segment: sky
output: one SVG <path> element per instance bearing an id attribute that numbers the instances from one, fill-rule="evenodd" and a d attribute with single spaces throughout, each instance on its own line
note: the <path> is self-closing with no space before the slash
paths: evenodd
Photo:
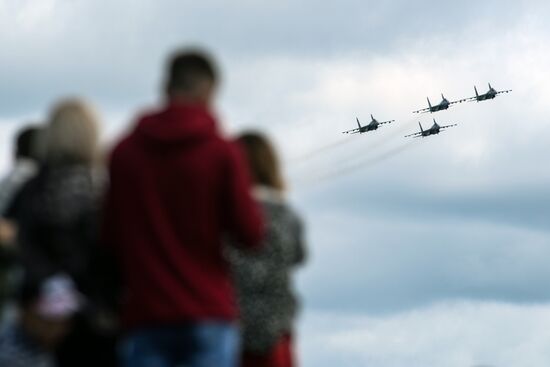
<path id="1" fill-rule="evenodd" d="M 355 1 L 321 2 L 309 0 L 252 1 L 100 0 L 0 0 L 0 173 L 9 167 L 10 138 L 23 123 L 46 120 L 50 106 L 60 98 L 76 95 L 87 98 L 101 112 L 106 148 L 130 127 L 136 115 L 159 104 L 165 59 L 176 48 L 193 44 L 206 48 L 216 57 L 223 77 L 216 110 L 228 135 L 250 128 L 264 130 L 274 141 L 282 157 L 290 189 L 290 199 L 306 223 L 310 257 L 307 265 L 295 274 L 303 308 L 297 327 L 298 354 L 302 366 L 382 367 L 419 366 L 544 366 L 550 364 L 550 266 L 550 171 L 543 166 L 550 140 L 548 100 L 550 96 L 550 3 L 543 1 Z M 451 101 L 474 95 L 474 85 L 484 92 L 489 81 L 497 90 L 514 90 L 491 101 L 459 104 L 432 115 L 414 115 L 411 111 L 427 107 L 426 97 L 436 104 L 442 92 Z M 372 133 L 350 136 L 341 133 L 355 127 L 355 117 L 367 123 L 372 113 L 378 120 L 397 120 Z M 403 136 L 418 131 L 418 122 L 430 127 L 433 117 L 441 124 L 459 124 L 439 135 L 422 139 L 407 139 Z"/>

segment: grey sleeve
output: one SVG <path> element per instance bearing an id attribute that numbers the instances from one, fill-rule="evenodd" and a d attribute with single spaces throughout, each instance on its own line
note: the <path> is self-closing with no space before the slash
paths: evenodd
<path id="1" fill-rule="evenodd" d="M 295 242 L 294 249 L 295 254 L 294 255 L 293 264 L 296 265 L 303 264 L 307 259 L 308 255 L 305 240 L 304 225 L 302 221 L 298 216 L 294 214 L 293 222 L 294 222 L 293 228 L 294 242 Z"/>

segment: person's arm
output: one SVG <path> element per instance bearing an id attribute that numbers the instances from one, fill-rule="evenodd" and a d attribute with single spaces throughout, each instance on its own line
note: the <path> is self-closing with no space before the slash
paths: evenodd
<path id="1" fill-rule="evenodd" d="M 10 246 L 14 244 L 17 232 L 16 226 L 14 222 L 7 220 L 3 218 L 0 218 L 0 244 L 2 247 L 6 246 Z"/>
<path id="2" fill-rule="evenodd" d="M 15 257 L 15 253 L 16 249 L 15 242 L 17 235 L 17 227 L 14 223 L 3 218 L 0 218 L 0 273 L 10 266 L 13 262 Z"/>
<path id="3" fill-rule="evenodd" d="M 226 223 L 226 229 L 234 241 L 242 246 L 251 248 L 260 246 L 264 235 L 263 222 L 260 206 L 251 196 L 251 182 L 248 170 L 241 152 L 239 148 L 236 144 L 230 144 L 227 156 L 224 175 L 224 192 L 223 196 L 224 206 L 224 215 Z"/>
<path id="4" fill-rule="evenodd" d="M 296 215 L 295 220 L 294 230 L 295 238 L 295 253 L 294 264 L 298 265 L 304 263 L 307 259 L 307 252 L 304 235 L 304 226 L 301 220 Z"/>

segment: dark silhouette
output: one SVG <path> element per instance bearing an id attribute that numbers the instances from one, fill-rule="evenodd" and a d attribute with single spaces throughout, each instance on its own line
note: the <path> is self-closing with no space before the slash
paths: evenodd
<path id="1" fill-rule="evenodd" d="M 30 125 L 20 130 L 15 137 L 13 153 L 13 166 L 0 182 L 0 320 L 4 312 L 5 304 L 14 286 L 12 279 L 15 265 L 15 241 L 17 233 L 17 224 L 14 222 L 5 218 L 5 212 L 25 183 L 37 174 L 39 164 L 38 143 L 42 129 L 34 125 Z"/>
<path id="2" fill-rule="evenodd" d="M 2 217 L 13 198 L 21 187 L 31 178 L 36 174 L 38 166 L 39 157 L 37 143 L 41 130 L 39 127 L 31 125 L 20 130 L 15 139 L 13 154 L 14 163 L 12 168 L 0 182 L 0 217 Z"/>

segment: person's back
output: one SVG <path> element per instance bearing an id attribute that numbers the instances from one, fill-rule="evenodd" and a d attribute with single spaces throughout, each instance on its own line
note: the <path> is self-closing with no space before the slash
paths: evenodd
<path id="1" fill-rule="evenodd" d="M 107 367 L 115 364 L 114 341 L 110 330 L 106 330 L 98 319 L 105 307 L 106 289 L 99 276 L 106 272 L 105 266 L 99 260 L 102 256 L 98 241 L 101 186 L 96 165 L 99 135 L 99 121 L 94 110 L 86 102 L 76 99 L 68 99 L 56 104 L 50 114 L 43 139 L 44 159 L 37 175 L 25 184 L 8 209 L 7 216 L 18 224 L 16 247 L 17 258 L 23 274 L 31 280 L 40 280 L 61 272 L 68 274 L 86 299 L 87 307 L 77 315 L 69 337 L 59 345 L 56 355 L 56 365 L 60 367 L 77 365 L 81 367 L 101 365 Z"/>
<path id="2" fill-rule="evenodd" d="M 100 189 L 94 183 L 93 163 L 95 158 L 98 136 L 98 128 L 95 114 L 87 104 L 79 100 L 63 100 L 53 108 L 45 129 L 44 146 L 44 160 L 38 173 L 22 187 L 5 214 L 18 224 L 17 249 L 19 260 L 25 272 L 37 279 L 41 279 L 61 271 L 69 274 L 76 282 L 80 290 L 88 295 L 90 279 L 89 272 L 91 253 L 97 242 L 99 195 Z"/>
<path id="3" fill-rule="evenodd" d="M 105 212 L 105 243 L 114 248 L 121 267 L 123 292 L 122 318 L 129 336 L 124 344 L 124 360 L 127 365 L 141 366 L 149 356 L 142 355 L 161 339 L 163 347 L 155 356 L 159 366 L 170 366 L 183 363 L 190 366 L 203 366 L 196 361 L 198 351 L 203 348 L 205 358 L 212 358 L 209 352 L 223 356 L 222 345 L 201 345 L 195 336 L 203 332 L 208 325 L 216 324 L 220 329 L 236 334 L 234 323 L 237 313 L 231 280 L 222 249 L 222 239 L 226 235 L 235 237 L 246 246 L 253 247 L 260 244 L 262 233 L 260 213 L 249 193 L 249 180 L 245 165 L 237 148 L 220 136 L 208 106 L 215 80 L 211 66 L 202 56 L 187 52 L 173 59 L 168 87 L 169 101 L 164 109 L 141 118 L 133 132 L 114 149 L 110 165 L 110 185 Z M 215 365 L 231 366 L 232 355 L 226 355 L 225 361 L 218 360 Z M 216 343 L 225 343 L 221 337 Z"/>
<path id="4" fill-rule="evenodd" d="M 232 263 L 241 314 L 241 326 L 243 338 L 241 367 L 267 366 L 272 367 L 290 367 L 294 365 L 293 346 L 293 332 L 295 320 L 299 307 L 294 290 L 292 276 L 296 267 L 305 261 L 306 254 L 302 222 L 284 197 L 284 185 L 275 151 L 264 136 L 257 133 L 250 132 L 243 135 L 238 139 L 245 151 L 255 184 L 254 196 L 262 205 L 266 229 L 262 249 L 253 253 L 229 246 L 227 250 Z"/>

